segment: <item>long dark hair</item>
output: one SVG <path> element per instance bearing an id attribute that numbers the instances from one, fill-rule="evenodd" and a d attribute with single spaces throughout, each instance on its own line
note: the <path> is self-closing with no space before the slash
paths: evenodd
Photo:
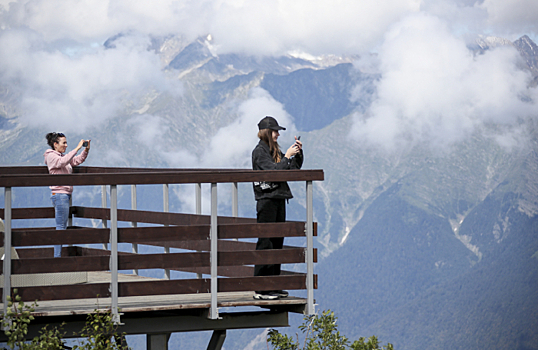
<path id="1" fill-rule="evenodd" d="M 270 150 L 272 157 L 275 162 L 275 163 L 279 163 L 281 160 L 281 152 L 279 144 L 273 140 L 273 135 L 272 137 L 273 130 L 269 129 L 261 129 L 263 130 L 259 130 L 258 135 L 259 139 L 260 139 L 269 145 Z"/>
<path id="2" fill-rule="evenodd" d="M 58 142 L 58 140 L 60 137 L 64 137 L 66 136 L 62 133 L 53 132 L 46 134 L 47 143 L 54 151 L 55 147 L 54 149 L 54 143 Z"/>

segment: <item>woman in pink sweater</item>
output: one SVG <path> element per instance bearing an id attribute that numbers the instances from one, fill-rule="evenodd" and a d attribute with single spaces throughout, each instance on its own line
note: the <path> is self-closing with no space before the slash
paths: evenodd
<path id="1" fill-rule="evenodd" d="M 48 168 L 50 174 L 71 174 L 73 170 L 73 166 L 76 166 L 84 162 L 90 149 L 90 140 L 81 140 L 75 149 L 68 153 L 64 154 L 67 148 L 66 136 L 62 133 L 51 132 L 46 135 L 47 142 L 50 147 L 44 154 L 45 162 Z M 52 192 L 51 197 L 52 203 L 55 209 L 56 230 L 66 230 L 70 208 L 69 204 L 73 190 L 73 186 L 49 186 Z M 61 257 L 61 245 L 54 245 L 54 257 Z M 84 147 L 85 148 L 80 155 L 76 156 L 77 152 Z"/>

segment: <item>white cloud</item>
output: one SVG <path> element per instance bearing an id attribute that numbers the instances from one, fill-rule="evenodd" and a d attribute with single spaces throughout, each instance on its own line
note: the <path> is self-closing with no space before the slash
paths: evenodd
<path id="1" fill-rule="evenodd" d="M 532 0 L 484 0 L 482 4 L 476 6 L 487 12 L 487 23 L 491 28 L 496 29 L 498 35 L 527 33 L 536 35 L 538 30 L 538 1 Z"/>
<path id="2" fill-rule="evenodd" d="M 318 0 L 186 0 L 125 1 L 121 0 L 0 0 L 0 78 L 3 84 L 20 93 L 22 120 L 31 125 L 69 132 L 96 125 L 116 116 L 125 99 L 135 99 L 154 88 L 178 93 L 172 79 L 165 78 L 158 55 L 146 49 L 151 36 L 182 35 L 188 39 L 207 34 L 213 35 L 216 53 L 237 52 L 258 55 L 276 55 L 292 51 L 314 54 L 328 54 L 377 52 L 378 61 L 370 67 L 383 75 L 377 86 L 377 94 L 365 116 L 358 116 L 354 135 L 373 136 L 384 144 L 397 144 L 401 142 L 434 140 L 442 144 L 453 142 L 491 120 L 514 125 L 514 119 L 507 120 L 507 115 L 526 116 L 529 104 L 522 103 L 519 96 L 529 93 L 525 86 L 527 76 L 516 68 L 517 53 L 509 48 L 501 48 L 476 58 L 469 53 L 462 38 L 468 33 L 517 36 L 525 33 L 534 38 L 537 34 L 538 2 L 534 0 L 338 0 L 334 1 Z M 238 120 L 218 132 L 208 144 L 205 162 L 222 166 L 244 166 L 255 137 L 257 119 L 273 112 L 284 125 L 286 116 L 282 108 L 258 91 L 251 101 L 244 104 Z M 183 165 L 198 162 L 198 158 L 183 151 L 165 153 L 171 164 Z M 115 42 L 117 48 L 106 50 L 101 46 L 105 40 L 120 33 L 125 34 Z M 244 134 L 230 138 L 239 129 L 248 131 Z M 253 100 L 265 107 L 249 105 Z"/>
<path id="3" fill-rule="evenodd" d="M 159 58 L 146 49 L 150 41 L 145 35 L 131 35 L 120 38 L 115 42 L 116 48 L 108 50 L 101 46 L 71 56 L 56 49 L 51 49 L 38 33 L 22 29 L 3 30 L 0 35 L 0 73 L 3 83 L 19 91 L 21 95 L 22 122 L 35 127 L 47 126 L 50 130 L 79 131 L 91 126 L 97 126 L 102 122 L 116 115 L 124 99 L 132 99 L 153 89 L 167 90 L 177 94 L 179 84 L 165 79 Z"/>
<path id="4" fill-rule="evenodd" d="M 273 99 L 268 92 L 260 88 L 254 88 L 251 92 L 250 98 L 240 104 L 237 111 L 239 116 L 233 123 L 220 129 L 217 133 L 211 140 L 208 148 L 201 161 L 203 167 L 228 167 L 251 168 L 251 153 L 259 139 L 257 138 L 258 129 L 257 125 L 261 119 L 268 115 L 274 117 L 281 125 L 285 126 L 287 130 L 280 133 L 284 136 L 279 137 L 279 143 L 283 149 L 287 144 L 282 142 L 288 142 L 296 129 L 282 105 Z"/>
<path id="5" fill-rule="evenodd" d="M 521 119 L 535 114 L 535 103 L 521 101 L 522 97 L 537 92 L 526 87 L 531 76 L 518 68 L 519 53 L 511 46 L 500 47 L 475 57 L 461 40 L 453 35 L 444 21 L 436 17 L 424 14 L 418 14 L 406 18 L 395 25 L 387 33 L 377 56 L 378 62 L 373 66 L 370 57 L 365 65 L 369 67 L 378 67 L 381 78 L 376 84 L 376 94 L 374 100 L 366 112 L 355 116 L 355 123 L 350 135 L 357 140 L 369 141 L 373 144 L 390 149 L 425 142 L 435 147 L 443 148 L 468 137 L 471 133 L 492 123 L 504 125 L 505 129 L 516 127 Z"/>
<path id="6" fill-rule="evenodd" d="M 330 2 L 323 0 L 306 0 L 296 1 L 274 0 L 261 1 L 251 0 L 210 0 L 188 1 L 159 0 L 153 1 L 88 0 L 80 1 L 48 0 L 20 0 L 10 4 L 9 11 L 4 14 L 3 22 L 12 27 L 25 26 L 41 34 L 47 42 L 66 39 L 82 42 L 103 41 L 107 38 L 121 32 L 136 31 L 152 35 L 182 34 L 191 39 L 210 33 L 216 38 L 221 52 L 240 51 L 257 54 L 279 54 L 296 48 L 315 54 L 355 51 L 359 48 L 365 49 L 381 37 L 388 25 L 407 14 L 418 11 L 420 0 L 341 0 Z"/>

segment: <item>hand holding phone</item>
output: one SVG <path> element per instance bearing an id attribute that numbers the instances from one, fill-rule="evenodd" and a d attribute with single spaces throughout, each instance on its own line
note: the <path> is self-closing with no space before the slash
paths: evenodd
<path id="1" fill-rule="evenodd" d="M 297 149 L 299 150 L 297 151 L 300 151 L 302 147 L 302 143 L 300 141 L 301 136 L 298 136 L 294 139 L 296 139 L 294 144 L 293 147 Z"/>
<path id="2" fill-rule="evenodd" d="M 85 147 L 89 146 L 88 145 L 88 141 L 84 141 L 82 146 Z"/>

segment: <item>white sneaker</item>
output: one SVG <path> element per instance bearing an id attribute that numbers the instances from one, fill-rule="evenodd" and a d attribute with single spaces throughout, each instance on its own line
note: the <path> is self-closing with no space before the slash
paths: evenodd
<path id="1" fill-rule="evenodd" d="M 278 290 L 271 293 L 272 294 L 276 295 L 280 298 L 283 298 L 288 297 L 289 293 L 287 291 L 283 290 Z"/>
<path id="2" fill-rule="evenodd" d="M 280 297 L 276 294 L 271 293 L 263 294 L 255 293 L 253 297 L 258 300 L 275 300 L 279 298 Z"/>

